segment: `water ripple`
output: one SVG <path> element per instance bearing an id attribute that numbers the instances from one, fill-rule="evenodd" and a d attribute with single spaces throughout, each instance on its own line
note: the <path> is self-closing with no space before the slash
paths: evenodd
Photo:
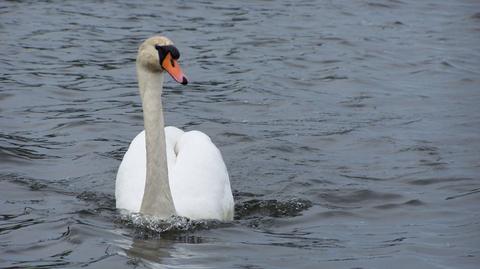
<path id="1" fill-rule="evenodd" d="M 479 148 L 479 105 L 479 5 L 475 2 L 391 0 L 341 1 L 252 1 L 229 3 L 214 1 L 187 2 L 131 1 L 121 0 L 113 2 L 84 1 L 46 2 L 3 1 L 0 10 L 0 202 L 0 244 L 5 255 L 0 259 L 0 268 L 47 267 L 70 268 L 153 267 L 272 268 L 326 268 L 389 267 L 394 262 L 410 268 L 453 267 L 476 268 L 478 228 Z M 163 99 L 167 124 L 206 132 L 221 150 L 228 168 L 236 202 L 235 220 L 229 223 L 193 222 L 182 218 L 161 223 L 136 215 L 124 220 L 114 207 L 114 181 L 119 162 L 133 137 L 143 129 L 142 113 L 135 75 L 135 56 L 139 42 L 156 32 L 173 38 L 182 54 L 180 62 L 191 82 L 187 88 L 166 79 Z"/>

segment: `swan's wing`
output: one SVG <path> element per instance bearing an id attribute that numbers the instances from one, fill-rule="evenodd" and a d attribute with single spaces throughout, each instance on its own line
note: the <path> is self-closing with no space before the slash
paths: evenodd
<path id="1" fill-rule="evenodd" d="M 176 161 L 171 170 L 169 180 L 177 213 L 182 216 L 186 216 L 193 219 L 211 219 L 232 220 L 234 207 L 233 199 L 227 170 L 220 152 L 207 135 L 198 131 L 186 132 L 179 137 L 175 145 L 174 150 L 176 154 Z"/>
<path id="2" fill-rule="evenodd" d="M 146 158 L 145 135 L 145 131 L 142 131 L 133 139 L 126 153 L 125 154 L 117 172 L 115 188 L 116 206 L 117 208 L 124 209 L 134 212 L 139 212 L 143 196 L 145 186 L 146 170 Z"/>

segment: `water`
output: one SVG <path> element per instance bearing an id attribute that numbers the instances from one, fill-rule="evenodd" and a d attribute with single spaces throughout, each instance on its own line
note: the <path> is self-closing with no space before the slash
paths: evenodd
<path id="1" fill-rule="evenodd" d="M 477 0 L 449 1 L 376 1 L 243 1 L 144 1 L 137 3 L 130 1 L 1 1 L 0 11 L 0 268 L 44 267 L 49 268 L 477 268 L 480 261 L 480 119 L 480 5 Z M 114 208 L 114 183 L 117 167 L 131 139 L 144 127 L 134 68 L 136 48 L 142 40 L 158 32 L 172 38 L 182 53 L 181 63 L 191 83 L 186 88 L 168 79 L 164 98 L 167 123 L 189 130 L 198 129 L 209 134 L 221 150 L 230 172 L 236 203 L 236 219 L 231 223 L 176 221 L 168 232 L 158 233 L 155 225 L 122 217 Z"/>

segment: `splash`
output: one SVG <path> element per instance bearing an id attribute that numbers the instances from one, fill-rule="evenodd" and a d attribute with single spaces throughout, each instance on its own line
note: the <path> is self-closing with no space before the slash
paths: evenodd
<path id="1" fill-rule="evenodd" d="M 163 219 L 156 217 L 144 215 L 140 213 L 128 213 L 122 210 L 117 222 L 118 223 L 133 228 L 137 234 L 143 237 L 146 236 L 148 237 L 155 234 L 176 233 L 198 230 L 199 229 L 209 229 L 221 226 L 222 222 L 215 220 L 193 220 L 186 217 L 178 216 L 172 216 L 167 219 Z"/>

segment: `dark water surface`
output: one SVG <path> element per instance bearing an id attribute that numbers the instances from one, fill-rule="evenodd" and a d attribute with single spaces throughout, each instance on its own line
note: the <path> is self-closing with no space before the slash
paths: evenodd
<path id="1" fill-rule="evenodd" d="M 113 1 L 0 1 L 0 268 L 40 267 L 45 268 L 402 268 L 479 268 L 480 258 L 480 4 L 477 0 L 303 1 L 141 1 Z M 117 167 L 131 139 L 144 127 L 134 68 L 137 47 L 142 40 L 158 32 L 172 38 L 182 53 L 181 63 L 192 84 L 184 88 L 168 79 L 164 98 L 167 123 L 189 130 L 198 129 L 209 134 L 222 151 L 230 173 L 236 200 L 236 220 L 230 223 L 189 223 L 160 235 L 131 220 L 122 219 L 114 207 L 114 183 Z"/>

